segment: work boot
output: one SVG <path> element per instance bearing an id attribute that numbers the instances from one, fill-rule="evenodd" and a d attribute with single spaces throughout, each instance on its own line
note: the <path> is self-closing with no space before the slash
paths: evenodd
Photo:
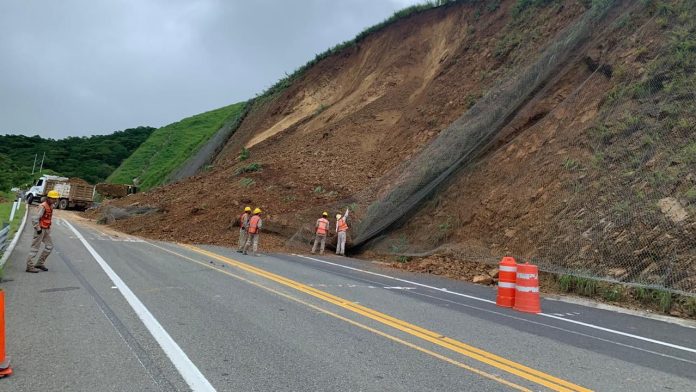
<path id="1" fill-rule="evenodd" d="M 243 253 L 243 251 L 241 250 L 237 250 L 237 253 Z"/>
<path id="2" fill-rule="evenodd" d="M 26 272 L 31 273 L 38 273 L 40 272 L 39 269 L 38 269 L 34 267 L 27 267 L 26 270 Z"/>
<path id="3" fill-rule="evenodd" d="M 249 254 L 245 251 L 241 252 L 244 254 L 242 255 L 247 255 Z"/>
<path id="4" fill-rule="evenodd" d="M 43 271 L 48 271 L 48 269 L 43 265 L 37 265 L 34 267 Z"/>

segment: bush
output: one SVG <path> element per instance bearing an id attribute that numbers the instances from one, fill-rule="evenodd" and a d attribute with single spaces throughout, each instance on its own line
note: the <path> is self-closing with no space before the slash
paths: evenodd
<path id="1" fill-rule="evenodd" d="M 570 292 L 573 288 L 573 277 L 569 275 L 561 275 L 558 281 L 559 287 L 560 290 L 564 292 Z"/>
<path id="2" fill-rule="evenodd" d="M 243 147 L 238 158 L 239 161 L 244 161 L 248 159 L 250 155 L 250 153 L 248 149 L 244 147 Z"/>
<path id="3" fill-rule="evenodd" d="M 248 173 L 260 171 L 262 169 L 262 165 L 258 163 L 253 163 L 246 166 L 239 168 L 236 170 L 235 175 L 239 175 L 244 173 Z"/>
<path id="4" fill-rule="evenodd" d="M 622 295 L 621 291 L 619 289 L 615 288 L 609 288 L 604 291 L 603 295 L 604 299 L 608 300 L 609 301 L 618 301 L 621 299 Z"/>

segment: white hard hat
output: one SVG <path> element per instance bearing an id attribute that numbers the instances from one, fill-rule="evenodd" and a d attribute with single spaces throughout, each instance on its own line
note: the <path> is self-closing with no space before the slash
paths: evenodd
<path id="1" fill-rule="evenodd" d="M 336 214 L 336 218 L 337 220 L 341 218 L 343 216 L 340 214 Z"/>

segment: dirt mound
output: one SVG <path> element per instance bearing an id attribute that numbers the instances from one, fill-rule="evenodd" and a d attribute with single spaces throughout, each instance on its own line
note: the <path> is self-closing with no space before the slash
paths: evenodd
<path id="1" fill-rule="evenodd" d="M 100 183 L 96 185 L 96 192 L 105 197 L 110 198 L 119 198 L 124 197 L 128 195 L 130 186 L 125 184 Z"/>

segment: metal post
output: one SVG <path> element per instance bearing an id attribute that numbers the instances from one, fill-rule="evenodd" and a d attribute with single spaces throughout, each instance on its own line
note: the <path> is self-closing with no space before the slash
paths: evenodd
<path id="1" fill-rule="evenodd" d="M 14 218 L 16 210 L 17 210 L 19 205 L 17 201 L 14 201 L 11 209 L 9 221 L 12 222 Z"/>
<path id="2" fill-rule="evenodd" d="M 39 173 L 43 172 L 42 171 L 44 161 L 45 157 L 45 151 L 43 154 L 41 163 Z"/>
<path id="3" fill-rule="evenodd" d="M 35 166 L 37 159 L 37 155 L 38 155 L 36 152 L 35 157 L 32 169 L 32 175 L 34 174 L 35 170 Z"/>

